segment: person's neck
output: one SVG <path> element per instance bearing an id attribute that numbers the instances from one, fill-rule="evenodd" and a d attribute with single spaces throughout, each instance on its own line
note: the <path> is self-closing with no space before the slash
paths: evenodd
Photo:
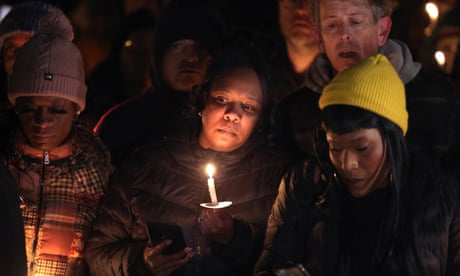
<path id="1" fill-rule="evenodd" d="M 286 40 L 286 45 L 287 55 L 295 72 L 299 75 L 303 75 L 308 69 L 317 55 L 319 54 L 319 45 L 315 43 L 298 42 L 290 40 Z"/>

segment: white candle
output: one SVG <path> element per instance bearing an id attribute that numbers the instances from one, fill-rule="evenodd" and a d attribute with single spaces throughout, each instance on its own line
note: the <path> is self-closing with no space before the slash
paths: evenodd
<path id="1" fill-rule="evenodd" d="M 213 176 L 215 169 L 213 165 L 209 164 L 208 163 L 206 170 L 209 176 L 208 181 L 208 188 L 211 200 L 211 201 L 213 204 L 217 204 L 218 203 L 215 186 Z"/>

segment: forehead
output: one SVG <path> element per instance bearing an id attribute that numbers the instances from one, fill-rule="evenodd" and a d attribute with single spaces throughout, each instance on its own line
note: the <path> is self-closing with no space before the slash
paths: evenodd
<path id="1" fill-rule="evenodd" d="M 368 0 L 319 0 L 319 6 L 320 8 L 323 6 L 340 3 L 342 6 L 345 5 L 348 7 L 354 7 L 365 8 L 370 9 L 370 6 Z M 322 12 L 326 12 L 326 9 L 325 11 Z"/>
<path id="2" fill-rule="evenodd" d="M 18 97 L 16 101 L 17 104 L 30 104 L 40 106 L 46 106 L 55 105 L 68 106 L 73 105 L 73 102 L 69 101 L 69 100 L 58 97 L 52 96 L 24 96 L 22 97 Z"/>
<path id="3" fill-rule="evenodd" d="M 368 129 L 359 129 L 349 133 L 342 134 L 338 134 L 329 130 L 326 131 L 326 137 L 328 142 L 333 143 L 337 143 L 344 144 L 353 143 L 372 140 L 381 140 L 382 138 L 380 132 L 377 128 L 372 128 Z"/>
<path id="4" fill-rule="evenodd" d="M 233 91 L 237 91 L 245 95 L 249 98 L 252 98 L 256 100 L 261 101 L 263 96 L 262 89 L 259 78 L 257 74 L 252 68 L 242 66 L 240 67 L 230 68 L 226 70 L 217 76 L 214 80 L 211 85 L 212 89 L 223 89 L 228 92 Z"/>

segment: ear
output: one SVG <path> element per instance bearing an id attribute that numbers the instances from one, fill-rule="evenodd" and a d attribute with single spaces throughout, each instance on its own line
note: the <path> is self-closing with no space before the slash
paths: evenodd
<path id="1" fill-rule="evenodd" d="M 377 23 L 378 25 L 378 45 L 379 47 L 383 46 L 386 42 L 390 33 L 392 24 L 392 21 L 390 16 L 385 16 L 381 18 L 380 18 Z"/>

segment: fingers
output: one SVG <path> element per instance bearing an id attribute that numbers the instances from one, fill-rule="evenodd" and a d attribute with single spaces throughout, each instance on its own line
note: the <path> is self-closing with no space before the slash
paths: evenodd
<path id="1" fill-rule="evenodd" d="M 153 272 L 157 275 L 168 275 L 182 266 L 186 263 L 192 258 L 194 254 L 191 248 L 187 247 L 183 250 L 177 253 L 169 255 L 163 255 L 161 251 L 171 244 L 171 240 L 166 240 L 153 247 L 151 246 L 146 246 L 144 250 L 144 261 L 147 267 Z"/>
<path id="2" fill-rule="evenodd" d="M 225 244 L 229 242 L 232 239 L 234 231 L 234 223 L 233 219 L 229 213 L 225 211 L 221 210 L 204 210 L 201 214 L 201 219 L 200 226 L 201 232 L 205 235 L 211 240 Z"/>

